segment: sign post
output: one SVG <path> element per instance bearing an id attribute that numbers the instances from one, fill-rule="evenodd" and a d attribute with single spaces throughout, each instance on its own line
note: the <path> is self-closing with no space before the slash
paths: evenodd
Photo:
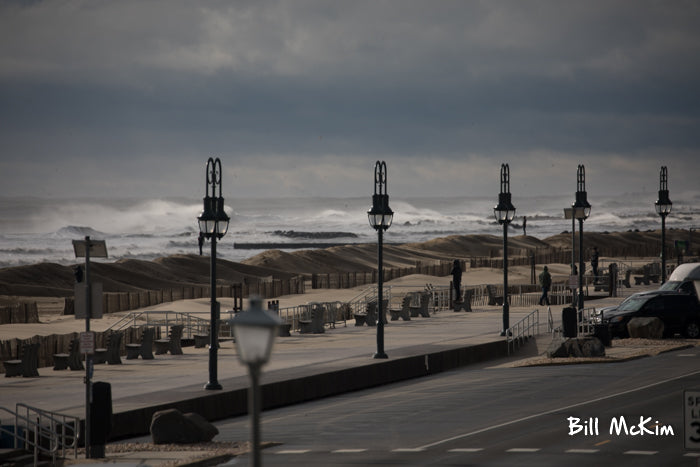
<path id="1" fill-rule="evenodd" d="M 700 450 L 700 390 L 686 390 L 684 393 L 684 445 L 685 449 L 694 450 Z"/>
<path id="2" fill-rule="evenodd" d="M 80 346 L 81 352 L 86 354 L 86 368 L 85 383 L 86 387 L 85 404 L 86 415 L 85 416 L 85 442 L 86 458 L 91 458 L 90 428 L 91 429 L 90 405 L 92 393 L 92 385 L 91 381 L 93 370 L 93 357 L 95 345 L 94 333 L 90 331 L 90 320 L 93 308 L 92 306 L 93 298 L 90 276 L 90 257 L 107 257 L 106 244 L 104 240 L 90 240 L 90 236 L 86 236 L 84 240 L 73 240 L 73 245 L 76 257 L 85 257 L 85 273 L 84 302 L 85 332 L 80 334 Z M 82 291 L 83 287 L 76 287 L 76 305 L 79 300 L 77 299 Z M 95 301 L 99 304 L 99 316 L 94 316 L 101 319 L 101 294 L 100 292 L 100 299 Z M 76 320 L 81 317 L 79 313 L 76 313 Z M 101 284 L 97 288 L 101 292 Z"/>

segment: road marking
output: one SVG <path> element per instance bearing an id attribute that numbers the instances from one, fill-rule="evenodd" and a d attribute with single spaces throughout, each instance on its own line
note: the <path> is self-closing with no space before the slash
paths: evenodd
<path id="1" fill-rule="evenodd" d="M 675 356 L 680 357 L 694 357 L 697 355 L 695 354 L 678 354 Z"/>
<path id="2" fill-rule="evenodd" d="M 622 454 L 633 455 L 648 455 L 646 456 L 654 455 L 658 453 L 658 451 L 647 451 L 633 450 L 629 450 L 631 451 L 626 451 Z"/>
<path id="3" fill-rule="evenodd" d="M 365 452 L 368 450 L 366 449 L 337 449 L 339 450 L 330 451 L 333 453 L 338 453 L 342 454 L 347 453 L 360 453 Z"/>
<path id="4" fill-rule="evenodd" d="M 565 451 L 567 453 L 587 454 L 591 454 L 599 452 L 599 450 L 597 449 L 570 449 Z"/>
<path id="5" fill-rule="evenodd" d="M 304 454 L 309 452 L 312 450 L 307 449 L 303 450 L 299 449 L 301 450 L 286 450 L 274 451 L 275 454 Z"/>
<path id="6" fill-rule="evenodd" d="M 478 452 L 483 450 L 483 448 L 456 448 L 448 450 L 448 452 L 456 452 L 469 453 Z"/>
<path id="7" fill-rule="evenodd" d="M 700 452 L 692 452 L 684 454 L 685 457 L 700 457 Z"/>
<path id="8" fill-rule="evenodd" d="M 398 449 L 394 449 L 390 452 L 421 452 L 425 450 L 426 449 L 420 448 L 396 448 Z"/>
<path id="9" fill-rule="evenodd" d="M 517 453 L 529 453 L 536 452 L 540 450 L 540 448 L 511 448 L 506 451 L 506 452 Z"/>
<path id="10" fill-rule="evenodd" d="M 540 417 L 570 410 L 582 406 L 625 395 L 630 394 L 673 381 L 695 375 L 700 374 L 700 370 L 660 381 L 636 388 L 609 395 L 570 405 L 527 416 L 514 420 L 498 424 L 488 427 L 436 441 L 416 448 L 423 450 L 460 439 L 475 435 Z"/>

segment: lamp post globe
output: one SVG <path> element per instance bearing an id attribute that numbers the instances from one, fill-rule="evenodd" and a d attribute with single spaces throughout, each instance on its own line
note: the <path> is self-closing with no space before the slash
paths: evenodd
<path id="1" fill-rule="evenodd" d="M 379 359 L 385 359 L 389 357 L 384 350 L 384 326 L 385 314 L 383 295 L 383 232 L 387 230 L 391 225 L 393 220 L 393 212 L 389 206 L 389 197 L 387 191 L 387 170 L 385 161 L 377 161 L 375 164 L 374 183 L 374 192 L 372 200 L 372 206 L 368 212 L 368 218 L 370 226 L 376 230 L 378 235 L 377 249 L 378 263 L 377 313 L 377 350 L 373 357 Z"/>
<path id="2" fill-rule="evenodd" d="M 668 182 L 668 174 L 666 166 L 662 166 L 660 172 L 660 187 L 658 193 L 658 198 L 655 203 L 655 209 L 657 213 L 661 218 L 662 223 L 661 236 L 661 258 L 662 264 L 661 271 L 662 275 L 661 280 L 662 284 L 666 282 L 666 259 L 665 236 L 665 220 L 667 215 L 671 213 L 672 207 L 672 202 L 669 197 Z"/>
<path id="3" fill-rule="evenodd" d="M 514 218 L 516 209 L 511 201 L 509 164 L 501 164 L 499 202 L 493 209 L 495 218 L 498 223 L 503 225 L 503 285 L 504 289 L 503 296 L 503 329 L 501 335 L 505 336 L 508 332 L 509 326 L 509 308 L 508 285 L 508 241 L 507 230 L 508 226 Z"/>
<path id="4" fill-rule="evenodd" d="M 203 200 L 203 210 L 197 219 L 201 237 L 211 240 L 210 275 L 210 294 L 211 298 L 210 321 L 209 375 L 209 380 L 204 388 L 214 390 L 223 388 L 218 381 L 218 335 L 219 305 L 216 299 L 216 247 L 217 239 L 221 239 L 226 233 L 228 229 L 230 218 L 225 212 L 221 186 L 222 176 L 221 162 L 219 158 L 209 158 L 206 167 L 206 194 Z"/>
<path id="5" fill-rule="evenodd" d="M 251 297 L 249 301 L 249 310 L 238 315 L 229 322 L 233 329 L 238 358 L 244 364 L 248 367 L 251 383 L 248 396 L 248 409 L 251 419 L 251 442 L 253 446 L 251 464 L 256 467 L 261 465 L 260 445 L 261 444 L 260 427 L 261 398 L 260 393 L 260 375 L 261 367 L 269 361 L 273 345 L 278 332 L 278 327 L 283 323 L 279 317 L 262 309 L 262 299 L 258 297 Z"/>

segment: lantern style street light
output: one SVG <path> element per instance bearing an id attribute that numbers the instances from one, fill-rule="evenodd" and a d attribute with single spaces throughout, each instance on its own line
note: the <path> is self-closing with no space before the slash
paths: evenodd
<path id="1" fill-rule="evenodd" d="M 666 261 L 665 238 L 665 222 L 666 216 L 672 211 L 672 202 L 669 198 L 667 166 L 662 166 L 660 172 L 660 183 L 657 201 L 655 203 L 656 212 L 660 215 L 662 223 L 661 236 L 661 254 L 662 268 L 661 275 L 662 273 L 661 282 L 662 284 L 666 282 Z"/>
<path id="2" fill-rule="evenodd" d="M 224 209 L 224 200 L 221 189 L 222 173 L 220 158 L 209 158 L 206 167 L 206 195 L 203 200 L 203 210 L 197 219 L 201 236 L 211 240 L 210 275 L 210 294 L 211 298 L 210 325 L 209 372 L 209 380 L 204 389 L 212 390 L 223 389 L 218 381 L 217 370 L 218 348 L 218 333 L 219 305 L 216 299 L 216 247 L 217 239 L 221 239 L 226 233 L 228 228 L 230 219 Z"/>
<path id="3" fill-rule="evenodd" d="M 378 245 L 377 249 L 378 261 L 377 323 L 377 351 L 373 357 L 378 359 L 380 358 L 385 359 L 389 357 L 384 351 L 384 317 L 383 296 L 383 232 L 387 230 L 391 225 L 393 218 L 393 212 L 389 206 L 389 197 L 387 191 L 387 170 L 385 161 L 375 162 L 373 203 L 371 208 L 368 212 L 369 225 L 376 230 L 378 234 Z"/>
<path id="4" fill-rule="evenodd" d="M 587 193 L 585 187 L 585 169 L 584 165 L 578 165 L 577 172 L 577 188 L 575 201 L 572 205 L 573 213 L 573 217 L 579 220 L 579 269 L 578 273 L 579 287 L 578 307 L 579 311 L 579 316 L 582 316 L 584 303 L 583 280 L 584 266 L 583 251 L 583 222 L 590 216 L 591 206 L 587 200 Z"/>
<path id="5" fill-rule="evenodd" d="M 278 328 L 282 323 L 279 317 L 262 309 L 262 299 L 258 297 L 252 297 L 249 301 L 249 310 L 238 315 L 233 319 L 229 321 L 233 329 L 238 357 L 240 361 L 248 367 L 251 384 L 248 395 L 248 411 L 250 415 L 252 452 L 252 466 L 257 467 L 261 465 L 260 444 L 260 414 L 261 408 L 260 385 L 260 370 L 269 360 L 275 338 L 278 333 Z"/>
<path id="6" fill-rule="evenodd" d="M 504 337 L 508 331 L 509 325 L 509 309 L 508 286 L 508 243 L 507 230 L 508 226 L 515 216 L 516 209 L 511 202 L 509 164 L 502 164 L 500 175 L 500 189 L 498 205 L 493 208 L 495 217 L 499 224 L 503 224 L 503 285 L 504 289 L 503 298 L 503 330 L 501 334 Z"/>

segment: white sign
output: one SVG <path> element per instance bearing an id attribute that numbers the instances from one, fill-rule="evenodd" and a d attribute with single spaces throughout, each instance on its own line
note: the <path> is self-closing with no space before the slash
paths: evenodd
<path id="1" fill-rule="evenodd" d="M 685 449 L 700 449 L 700 390 L 688 390 L 684 392 L 684 429 Z"/>
<path id="2" fill-rule="evenodd" d="M 569 278 L 569 288 L 573 290 L 576 290 L 578 287 L 578 275 L 570 275 Z"/>
<path id="3" fill-rule="evenodd" d="M 80 332 L 80 353 L 95 354 L 95 332 Z"/>

